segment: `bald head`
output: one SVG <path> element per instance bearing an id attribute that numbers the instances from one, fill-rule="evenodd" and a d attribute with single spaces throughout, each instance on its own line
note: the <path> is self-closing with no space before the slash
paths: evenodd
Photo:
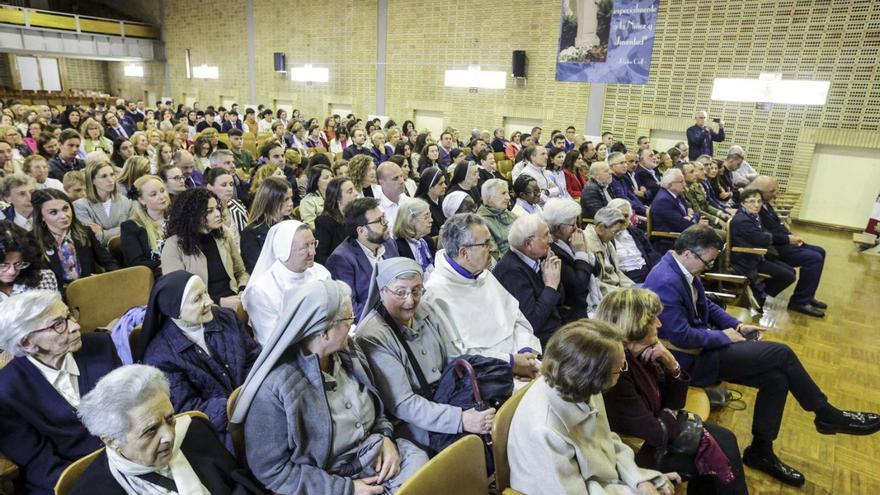
<path id="1" fill-rule="evenodd" d="M 377 179 L 384 195 L 393 202 L 397 202 L 404 190 L 405 186 L 405 179 L 401 168 L 396 164 L 392 162 L 382 162 L 376 170 L 377 175 Z"/>
<path id="2" fill-rule="evenodd" d="M 777 193 L 778 184 L 776 179 L 772 177 L 764 175 L 760 175 L 749 184 L 748 189 L 755 189 L 761 191 L 764 202 L 771 202 L 776 197 Z"/>

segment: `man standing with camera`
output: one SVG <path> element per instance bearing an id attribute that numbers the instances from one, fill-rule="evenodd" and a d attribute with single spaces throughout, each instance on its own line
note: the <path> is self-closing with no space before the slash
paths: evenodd
<path id="1" fill-rule="evenodd" d="M 699 111 L 694 116 L 696 123 L 687 129 L 688 153 L 689 160 L 692 161 L 703 154 L 713 156 L 713 142 L 721 142 L 725 140 L 724 123 L 720 118 L 713 118 L 712 121 L 718 124 L 718 132 L 713 131 L 707 124 L 707 113 L 704 111 Z"/>

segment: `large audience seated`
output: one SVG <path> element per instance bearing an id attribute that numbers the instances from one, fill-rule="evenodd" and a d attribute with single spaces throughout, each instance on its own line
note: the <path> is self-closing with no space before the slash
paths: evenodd
<path id="1" fill-rule="evenodd" d="M 865 435 L 880 431 L 880 415 L 835 408 L 790 347 L 761 339 L 765 329 L 736 319 L 708 297 L 700 276 L 720 272 L 746 281 L 758 312 L 794 284 L 786 309 L 820 319 L 830 309 L 817 297 L 826 251 L 791 232 L 774 207 L 780 185 L 744 159 L 747 151 L 734 143 L 715 161 L 713 144 L 725 141 L 724 122 L 712 127 L 703 111 L 674 147 L 659 153 L 643 135 L 629 149 L 608 130 L 594 143 L 571 126 L 562 131 L 455 130 L 417 130 L 414 124 L 336 115 L 305 118 L 296 109 L 206 107 L 119 101 L 61 108 L 0 105 L 0 352 L 8 363 L 0 371 L 0 453 L 18 466 L 17 490 L 48 495 L 70 463 L 95 453 L 69 493 L 394 493 L 441 449 L 438 438 L 495 434 L 505 398 L 520 393 L 507 445 L 511 487 L 524 493 L 674 493 L 676 484 L 688 479 L 688 493 L 747 494 L 744 464 L 797 487 L 807 476 L 777 457 L 775 448 L 789 391 L 813 419 L 818 433 Z M 66 306 L 68 287 L 101 272 L 147 266 L 155 279 L 142 304 L 94 332 L 80 333 L 77 308 Z M 731 430 L 683 409 L 688 392 L 725 382 L 756 388 L 751 439 L 743 452 Z M 464 382 L 460 367 L 472 369 L 480 389 L 502 390 L 496 402 L 449 396 Z M 96 293 L 108 299 L 129 287 L 104 286 Z M 725 237 L 731 245 L 752 250 L 724 253 Z"/>

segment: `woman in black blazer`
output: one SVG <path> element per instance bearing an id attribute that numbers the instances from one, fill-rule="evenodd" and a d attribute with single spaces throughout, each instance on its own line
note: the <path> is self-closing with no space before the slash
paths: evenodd
<path id="1" fill-rule="evenodd" d="M 117 264 L 106 248 L 99 242 L 91 230 L 82 226 L 75 217 L 72 203 L 66 194 L 55 189 L 47 188 L 33 192 L 31 199 L 34 210 L 34 226 L 33 233 L 42 252 L 61 287 L 65 287 L 74 280 L 92 275 L 97 272 L 99 266 L 105 271 L 111 271 L 118 268 Z"/>
<path id="2" fill-rule="evenodd" d="M 393 232 L 400 256 L 412 259 L 421 265 L 426 275 L 433 269 L 436 246 L 434 241 L 430 234 L 432 229 L 433 221 L 429 204 L 422 199 L 414 198 L 400 205 L 395 221 Z"/>
<path id="3" fill-rule="evenodd" d="M 165 225 L 170 204 L 170 198 L 165 188 L 165 183 L 160 177 L 153 175 L 146 175 L 137 179 L 134 183 L 134 189 L 138 195 L 134 203 L 130 219 L 123 222 L 120 226 L 120 246 L 123 257 L 123 265 L 127 267 L 136 266 L 145 266 L 151 269 L 156 277 L 161 276 L 161 253 L 165 238 Z"/>
<path id="4" fill-rule="evenodd" d="M 255 193 L 248 219 L 248 225 L 241 231 L 240 250 L 247 272 L 251 273 L 258 259 L 269 230 L 274 224 L 289 218 L 293 210 L 293 191 L 288 181 L 280 177 L 268 177 L 262 181 Z"/>
<path id="5" fill-rule="evenodd" d="M 315 220 L 315 236 L 317 241 L 315 261 L 323 265 L 335 249 L 347 236 L 343 214 L 345 207 L 358 196 L 358 192 L 353 182 L 345 177 L 337 177 L 328 183 L 325 193 L 324 210 Z"/>

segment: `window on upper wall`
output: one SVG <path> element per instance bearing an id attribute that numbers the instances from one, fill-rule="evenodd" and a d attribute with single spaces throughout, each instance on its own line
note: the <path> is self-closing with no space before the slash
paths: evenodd
<path id="1" fill-rule="evenodd" d="M 799 105 L 825 105 L 830 85 L 830 81 L 794 80 L 784 80 L 781 73 L 762 73 L 757 79 L 741 78 L 714 78 L 711 100 L 740 102 Z"/>

